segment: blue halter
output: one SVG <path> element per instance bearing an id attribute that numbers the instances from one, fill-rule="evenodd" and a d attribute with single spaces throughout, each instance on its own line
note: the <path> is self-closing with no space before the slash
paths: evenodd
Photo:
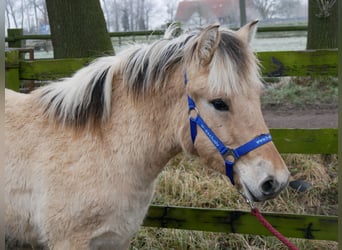
<path id="1" fill-rule="evenodd" d="M 187 95 L 189 111 L 190 126 L 191 136 L 192 141 L 194 144 L 197 134 L 197 126 L 199 126 L 216 148 L 222 156 L 224 160 L 225 164 L 226 174 L 229 178 L 232 184 L 235 184 L 233 176 L 233 167 L 235 163 L 239 158 L 253 150 L 273 140 L 270 134 L 262 134 L 258 136 L 246 143 L 234 149 L 228 148 L 216 135 L 208 126 L 201 117 L 194 101 L 189 95 Z M 184 73 L 184 79 L 186 85 L 188 81 L 186 73 Z M 232 158 L 232 161 L 226 159 L 227 157 Z M 194 118 L 191 113 L 195 112 Z"/>

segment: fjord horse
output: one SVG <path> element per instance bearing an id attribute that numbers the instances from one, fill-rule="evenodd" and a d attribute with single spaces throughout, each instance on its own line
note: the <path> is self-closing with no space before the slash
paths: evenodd
<path id="1" fill-rule="evenodd" d="M 170 158 L 182 151 L 198 156 L 206 166 L 224 174 L 229 170 L 232 183 L 252 201 L 261 201 L 275 197 L 288 184 L 289 172 L 272 141 L 262 115 L 259 99 L 262 87 L 257 60 L 250 47 L 250 41 L 256 27 L 256 22 L 251 22 L 236 32 L 214 25 L 198 30 L 185 33 L 176 38 L 166 37 L 149 45 L 136 45 L 115 56 L 101 58 L 77 72 L 74 76 L 51 83 L 28 94 L 20 94 L 6 89 L 5 124 L 6 133 L 5 200 L 6 238 L 30 243 L 34 246 L 43 245 L 50 249 L 127 249 L 131 238 L 141 225 L 152 198 L 156 178 Z M 249 149 L 233 150 L 247 143 Z"/>

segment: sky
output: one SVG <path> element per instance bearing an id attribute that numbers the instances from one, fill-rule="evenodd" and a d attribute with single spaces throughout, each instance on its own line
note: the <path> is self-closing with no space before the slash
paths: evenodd
<path id="1" fill-rule="evenodd" d="M 162 25 L 166 23 L 165 22 L 167 19 L 167 8 L 165 2 L 168 0 L 164 0 L 162 1 L 158 0 L 154 2 L 156 3 L 155 12 L 151 18 L 150 25 L 152 29 L 154 29 L 158 28 Z M 179 0 L 177 2 L 177 6 L 179 1 Z"/>

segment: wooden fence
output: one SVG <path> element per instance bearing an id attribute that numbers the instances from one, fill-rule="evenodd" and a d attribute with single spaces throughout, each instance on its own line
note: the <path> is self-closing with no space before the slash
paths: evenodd
<path id="1" fill-rule="evenodd" d="M 151 205 L 144 221 L 144 226 L 206 231 L 247 234 L 271 235 L 248 211 L 220 209 L 209 209 L 184 207 L 158 206 Z M 316 50 L 314 51 L 259 52 L 257 55 L 262 64 L 262 76 L 276 77 L 285 76 L 313 76 L 326 75 L 337 76 L 338 50 Z M 50 80 L 68 76 L 89 63 L 91 59 L 30 60 L 20 60 L 19 50 L 8 50 L 6 54 L 6 86 L 15 90 L 19 89 L 20 80 Z M 337 154 L 337 140 L 338 132 L 336 128 L 322 129 L 271 129 L 271 133 L 276 146 L 281 153 L 320 154 Z M 287 237 L 338 241 L 338 216 L 305 215 L 270 213 L 263 213 L 266 219 Z"/>
<path id="2" fill-rule="evenodd" d="M 50 40 L 52 36 L 48 35 L 24 35 L 23 29 L 8 29 L 8 37 L 5 38 L 5 41 L 9 43 L 9 47 L 13 48 L 16 47 L 22 47 L 21 42 L 25 40 Z M 123 37 L 132 37 L 133 40 L 135 40 L 135 37 L 140 37 L 144 36 L 145 37 L 156 36 L 160 37 L 160 36 L 164 35 L 164 30 L 148 30 L 144 31 L 138 31 L 116 32 L 109 32 L 110 37 L 116 38 L 120 41 Z M 278 26 L 262 27 L 258 27 L 257 33 L 274 32 L 290 32 L 303 31 L 307 31 L 307 26 L 303 25 L 299 25 L 295 26 L 291 25 L 292 26 Z"/>
<path id="3" fill-rule="evenodd" d="M 7 29 L 8 37 L 5 38 L 9 48 L 34 48 L 37 50 L 43 49 L 47 52 L 52 49 L 51 36 L 48 34 L 30 34 L 24 35 L 24 30 L 19 28 L 17 29 Z M 146 42 L 153 41 L 160 38 L 164 35 L 164 30 L 147 30 L 143 31 L 139 31 L 117 32 L 109 32 L 109 35 L 112 39 L 113 46 L 115 47 L 115 50 L 120 50 L 120 47 L 128 44 L 132 42 Z M 307 26 L 303 25 L 297 25 L 295 26 L 280 26 L 258 27 L 257 33 L 272 33 L 273 35 L 278 32 L 277 36 L 279 36 L 279 32 L 283 32 L 280 34 L 292 34 L 300 32 L 307 32 Z M 44 55 L 52 57 L 52 53 L 49 55 Z M 30 41 L 29 43 L 25 43 L 25 41 Z"/>

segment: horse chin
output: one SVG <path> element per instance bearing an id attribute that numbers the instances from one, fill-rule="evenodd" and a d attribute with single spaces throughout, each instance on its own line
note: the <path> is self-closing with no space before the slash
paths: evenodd
<path id="1" fill-rule="evenodd" d="M 252 191 L 249 187 L 249 186 L 243 183 L 242 184 L 242 190 L 239 190 L 240 193 L 251 202 L 260 202 L 271 199 L 277 197 L 280 192 L 280 190 L 270 195 L 263 195 L 259 190 L 255 191 Z"/>
<path id="2" fill-rule="evenodd" d="M 256 197 L 254 193 L 248 188 L 248 186 L 243 184 L 243 189 L 242 193 L 244 197 L 248 199 L 249 201 L 254 202 L 260 202 L 264 200 L 259 198 L 261 197 Z"/>
<path id="3" fill-rule="evenodd" d="M 241 181 L 237 187 L 237 188 L 240 194 L 249 201 L 254 202 L 261 202 L 270 198 L 263 196 L 260 192 L 256 191 L 252 191 L 252 189 L 246 184 L 242 182 Z"/>

